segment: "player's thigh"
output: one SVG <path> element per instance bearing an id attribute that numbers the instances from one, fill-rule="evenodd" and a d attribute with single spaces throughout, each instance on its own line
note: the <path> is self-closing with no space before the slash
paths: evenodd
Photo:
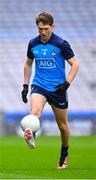
<path id="1" fill-rule="evenodd" d="M 46 97 L 40 94 L 36 93 L 32 93 L 30 97 L 30 104 L 31 112 L 35 110 L 34 109 L 40 112 L 37 113 L 41 114 L 42 111 L 47 100 L 46 101 Z"/>
<path id="2" fill-rule="evenodd" d="M 52 104 L 51 106 L 55 115 L 56 120 L 58 124 L 63 123 L 67 123 L 68 119 L 68 108 L 64 109 L 57 108 L 57 107 Z"/>

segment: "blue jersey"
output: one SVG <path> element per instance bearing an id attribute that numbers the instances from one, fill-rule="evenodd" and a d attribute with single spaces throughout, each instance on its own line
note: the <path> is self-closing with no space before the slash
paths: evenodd
<path id="1" fill-rule="evenodd" d="M 48 42 L 46 43 L 42 43 L 40 39 L 40 35 L 35 38 L 30 40 L 28 47 L 27 53 L 27 57 L 35 60 L 35 74 L 33 79 L 32 84 L 35 85 L 39 86 L 49 91 L 55 91 L 56 89 L 55 87 L 59 84 L 64 82 L 66 80 L 65 69 L 65 60 L 67 60 L 73 57 L 74 55 L 73 51 L 70 46 L 69 43 L 58 36 L 55 34 L 53 32 Z"/>

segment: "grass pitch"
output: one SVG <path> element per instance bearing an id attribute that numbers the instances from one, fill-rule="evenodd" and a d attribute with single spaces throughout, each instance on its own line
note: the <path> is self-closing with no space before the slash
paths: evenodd
<path id="1" fill-rule="evenodd" d="M 36 149 L 32 150 L 29 149 L 24 139 L 19 137 L 0 137 L 0 179 L 96 179 L 96 136 L 80 137 L 71 137 L 70 148 L 70 150 L 69 165 L 67 169 L 60 170 L 56 169 L 58 164 L 60 149 L 60 137 L 51 137 L 41 136 L 36 139 L 36 143 L 37 145 Z"/>

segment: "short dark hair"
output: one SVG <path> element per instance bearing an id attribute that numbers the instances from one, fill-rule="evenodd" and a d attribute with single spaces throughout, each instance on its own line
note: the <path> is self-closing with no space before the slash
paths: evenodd
<path id="1" fill-rule="evenodd" d="M 46 12 L 43 12 L 39 14 L 36 18 L 36 22 L 37 26 L 41 21 L 43 24 L 53 25 L 54 21 L 53 16 L 50 14 Z"/>

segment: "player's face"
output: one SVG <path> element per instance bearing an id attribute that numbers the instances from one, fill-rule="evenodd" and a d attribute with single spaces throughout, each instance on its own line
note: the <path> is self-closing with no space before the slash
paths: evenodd
<path id="1" fill-rule="evenodd" d="M 41 21 L 38 25 L 38 30 L 40 34 L 41 40 L 43 42 L 47 42 L 49 39 L 52 33 L 54 26 L 53 24 L 52 26 L 47 24 L 43 24 Z"/>

